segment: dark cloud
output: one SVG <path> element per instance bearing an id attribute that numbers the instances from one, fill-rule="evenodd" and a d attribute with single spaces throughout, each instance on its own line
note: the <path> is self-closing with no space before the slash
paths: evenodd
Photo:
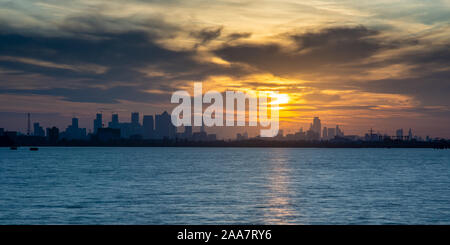
<path id="1" fill-rule="evenodd" d="M 428 68 L 437 68 L 439 69 L 444 68 L 448 68 L 450 65 L 450 43 L 443 45 L 436 45 L 430 44 L 425 48 L 418 50 L 412 51 L 403 55 L 399 57 L 394 57 L 391 62 L 394 63 L 407 63 L 415 65 L 425 66 L 433 66 Z M 435 69 L 428 69 L 428 71 L 432 71 Z"/>
<path id="2" fill-rule="evenodd" d="M 364 81 L 346 81 L 346 84 L 354 88 L 365 91 L 379 93 L 387 93 L 408 95 L 413 97 L 424 106 L 431 105 L 437 105 L 450 106 L 450 97 L 446 94 L 450 89 L 450 44 L 438 45 L 433 45 L 417 41 L 406 41 L 403 47 L 416 47 L 410 51 L 393 56 L 388 57 L 384 60 L 365 64 L 355 64 L 352 69 L 364 71 L 373 68 L 381 68 L 388 67 L 392 65 L 403 65 L 410 68 L 403 76 L 383 79 L 375 79 Z"/>
<path id="3" fill-rule="evenodd" d="M 271 73 L 283 77 L 309 78 L 312 82 L 302 85 L 331 89 L 351 89 L 383 93 L 394 93 L 411 95 L 428 105 L 450 103 L 444 91 L 449 91 L 449 75 L 446 69 L 450 64 L 450 45 L 432 46 L 428 48 L 421 48 L 394 56 L 388 56 L 382 60 L 372 60 L 373 56 L 382 52 L 405 47 L 428 45 L 415 39 L 399 40 L 380 38 L 382 31 L 369 29 L 362 26 L 329 28 L 314 32 L 300 33 L 292 33 L 285 35 L 293 43 L 293 47 L 286 47 L 279 43 L 265 43 L 231 42 L 235 40 L 250 37 L 251 33 L 233 33 L 221 38 L 223 27 L 212 27 L 189 33 L 198 40 L 198 45 L 203 45 L 217 39 L 226 40 L 224 45 L 211 52 L 231 63 L 227 66 L 198 61 L 196 49 L 173 50 L 161 45 L 160 38 L 175 36 L 179 28 L 158 20 L 150 21 L 112 19 L 102 16 L 77 16 L 68 18 L 58 26 L 59 32 L 65 35 L 54 36 L 28 32 L 24 33 L 10 28 L 3 29 L 0 33 L 0 69 L 9 71 L 8 78 L 30 74 L 38 74 L 51 80 L 53 88 L 13 90 L 8 85 L 11 81 L 1 80 L 2 93 L 29 93 L 63 96 L 66 100 L 82 102 L 116 103 L 120 100 L 145 101 L 148 96 L 156 96 L 141 91 L 148 89 L 157 89 L 168 92 L 173 91 L 176 84 L 186 81 L 202 81 L 213 75 L 242 76 L 257 72 Z M 393 64 L 404 64 L 415 68 L 407 78 L 388 79 L 372 81 L 350 80 L 349 75 L 365 75 L 370 69 L 386 67 Z M 339 96 L 329 96 L 321 94 L 307 95 L 309 100 L 331 101 L 340 99 Z M 164 75 L 150 76 L 145 73 L 150 68 Z M 125 30 L 113 26 L 129 26 L 130 30 Z M 39 78 L 43 85 L 48 85 L 43 78 Z M 321 79 L 333 75 L 333 80 Z M 31 59 L 27 63 L 19 58 Z M 260 85 L 257 81 L 252 86 Z"/>
<path id="4" fill-rule="evenodd" d="M 340 111 L 344 110 L 345 111 L 366 110 L 375 110 L 379 111 L 379 107 L 375 105 L 365 105 L 345 106 L 335 106 L 321 105 L 304 103 L 300 104 L 295 103 L 293 104 L 288 104 L 295 109 L 291 109 L 289 110 L 293 112 L 298 111 L 294 108 L 297 107 L 301 107 L 302 112 L 303 111 L 307 111 L 311 112 L 320 111 L 338 110 Z"/>
<path id="5" fill-rule="evenodd" d="M 284 48 L 281 44 L 249 44 L 227 45 L 215 50 L 215 53 L 226 60 L 233 62 L 242 62 L 256 67 L 263 71 L 267 71 L 280 76 L 291 74 L 320 72 L 331 69 L 336 70 L 338 67 L 348 63 L 353 63 L 357 61 L 371 56 L 382 48 L 382 44 L 373 38 L 377 33 L 377 31 L 372 31 L 363 27 L 345 28 L 343 27 L 326 29 L 316 33 L 310 33 L 290 35 L 298 47 L 295 52 Z"/>
<path id="6" fill-rule="evenodd" d="M 43 93 L 57 96 L 62 95 L 71 101 L 113 103 L 122 98 L 115 84 L 125 84 L 122 90 L 130 95 L 124 99 L 137 101 L 150 94 L 138 92 L 147 89 L 158 89 L 166 91 L 174 91 L 173 85 L 179 81 L 194 80 L 201 81 L 212 75 L 238 75 L 246 72 L 236 64 L 226 67 L 211 63 L 203 63 L 196 59 L 196 50 L 172 50 L 158 44 L 159 29 L 164 27 L 163 23 L 153 23 L 149 29 L 140 31 L 134 30 L 122 32 L 109 30 L 108 25 L 116 23 L 100 18 L 74 17 L 67 20 L 59 26 L 62 32 L 67 35 L 55 36 L 42 35 L 34 33 L 16 33 L 11 28 L 0 33 L 0 69 L 13 71 L 8 73 L 8 79 L 25 74 L 38 74 L 51 80 L 60 80 L 56 88 L 48 90 L 34 90 L 34 93 Z M 203 43 L 207 42 L 220 35 L 221 28 L 211 30 L 203 30 L 198 33 Z M 150 68 L 167 75 L 150 77 L 144 72 Z M 10 81 L 2 80 L 0 86 L 7 88 Z M 112 87 L 111 91 L 98 89 L 99 84 L 103 87 Z M 44 88 L 46 84 L 46 80 L 40 80 Z M 32 91 L 25 90 L 22 92 L 27 94 Z M 35 75 L 33 79 L 41 79 Z M 169 33 L 171 28 L 166 28 Z"/>
<path id="7" fill-rule="evenodd" d="M 450 70 L 447 71 L 435 72 L 427 74 L 423 76 L 413 78 L 391 79 L 384 79 L 371 81 L 363 83 L 358 83 L 359 89 L 367 91 L 374 92 L 401 94 L 405 94 L 413 96 L 424 105 L 443 105 L 448 107 L 450 104 L 450 98 L 448 95 L 448 91 L 450 91 Z"/>
<path id="8" fill-rule="evenodd" d="M 139 19 L 134 17 L 124 18 L 110 17 L 96 13 L 94 14 L 88 14 L 80 16 L 70 16 L 65 18 L 63 22 L 57 25 L 59 32 L 70 36 L 77 36 L 79 37 L 97 39 L 102 38 L 102 34 L 108 35 L 113 33 L 117 34 L 126 32 L 135 31 L 145 32 L 147 36 L 151 37 L 152 39 L 161 38 L 168 38 L 173 37 L 174 33 L 180 30 L 179 26 L 167 23 L 164 19 L 153 16 L 143 19 Z"/>
<path id="9" fill-rule="evenodd" d="M 374 30 L 370 30 L 363 26 L 358 26 L 356 27 L 337 27 L 324 29 L 318 32 L 312 32 L 300 34 L 295 34 L 290 36 L 299 46 L 300 49 L 318 48 L 322 49 L 331 47 L 332 48 L 344 48 L 347 52 L 350 47 L 357 48 L 357 52 L 361 52 L 359 51 L 366 48 L 374 48 L 378 47 L 376 40 L 370 40 L 369 38 L 379 34 L 379 31 Z"/>
<path id="10" fill-rule="evenodd" d="M 147 93 L 134 86 L 115 86 L 107 89 L 95 88 L 62 88 L 40 89 L 33 89 L 27 90 L 23 89 L 19 90 L 15 89 L 6 89 L 0 90 L 0 93 L 7 94 L 24 94 L 47 95 L 59 95 L 63 100 L 75 102 L 88 102 L 110 104 L 119 103 L 120 100 L 123 100 L 139 102 L 149 102 L 170 101 L 170 94 L 157 94 Z"/>
<path id="11" fill-rule="evenodd" d="M 248 38 L 251 37 L 252 33 L 248 32 L 243 32 L 241 33 L 232 33 L 228 35 L 227 36 L 227 41 L 232 41 L 244 38 Z"/>
<path id="12" fill-rule="evenodd" d="M 216 27 L 212 28 L 205 28 L 199 31 L 191 32 L 191 35 L 199 40 L 201 45 L 203 45 L 208 43 L 211 41 L 220 37 L 223 27 Z"/>
<path id="13" fill-rule="evenodd" d="M 95 40 L 89 40 L 70 37 L 57 37 L 27 36 L 15 34 L 0 34 L 0 53 L 5 56 L 31 58 L 40 61 L 46 61 L 59 64 L 78 65 L 94 64 L 104 66 L 110 69 L 107 73 L 102 75 L 104 79 L 129 79 L 135 69 L 139 68 L 151 63 L 164 62 L 179 61 L 183 59 L 188 59 L 191 54 L 184 52 L 178 52 L 165 49 L 155 45 L 146 33 L 138 32 L 129 32 L 116 34 L 109 33 L 98 34 L 103 39 Z M 75 74 L 69 73 L 65 73 L 59 69 L 35 69 L 35 67 L 29 66 L 30 72 L 38 72 L 56 76 L 60 75 L 65 76 L 72 76 Z M 15 62 L 4 63 L 3 66 L 7 68 L 27 69 L 26 64 L 11 64 Z M 92 77 L 92 74 L 78 74 L 82 76 Z"/>
<path id="14" fill-rule="evenodd" d="M 327 102 L 331 102 L 340 100 L 340 96 L 336 94 L 315 93 L 314 93 L 310 93 L 302 96 L 303 98 L 309 101 L 316 101 Z"/>

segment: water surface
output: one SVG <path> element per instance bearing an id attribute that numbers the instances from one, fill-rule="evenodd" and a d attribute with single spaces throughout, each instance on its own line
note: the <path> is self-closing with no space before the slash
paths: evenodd
<path id="1" fill-rule="evenodd" d="M 14 151 L 0 147 L 0 224 L 450 224 L 450 151 L 427 149 L 319 149 L 303 148 L 293 149 L 271 148 L 157 148 L 41 147 L 36 153 L 24 148 Z"/>

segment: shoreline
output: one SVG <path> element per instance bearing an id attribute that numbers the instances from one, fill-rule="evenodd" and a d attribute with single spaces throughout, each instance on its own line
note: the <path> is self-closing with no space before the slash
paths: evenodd
<path id="1" fill-rule="evenodd" d="M 321 141 L 317 142 L 305 141 L 279 141 L 257 140 L 235 141 L 201 141 L 197 142 L 191 141 L 161 140 L 119 140 L 115 141 L 105 142 L 83 141 L 60 141 L 56 143 L 40 142 L 22 142 L 18 141 L 13 144 L 5 145 L 1 145 L 0 147 L 47 147 L 45 146 L 52 147 L 181 147 L 228 148 L 422 148 L 445 149 L 450 149 L 450 141 L 446 140 L 429 142 L 403 141 L 381 142 L 369 142 L 365 141 L 347 142 L 339 142 Z"/>

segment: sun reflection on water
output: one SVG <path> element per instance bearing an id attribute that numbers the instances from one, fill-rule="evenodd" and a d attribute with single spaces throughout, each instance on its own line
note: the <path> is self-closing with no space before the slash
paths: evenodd
<path id="1" fill-rule="evenodd" d="M 269 224 L 293 224 L 296 216 L 298 216 L 293 205 L 293 200 L 291 200 L 291 190 L 288 184 L 292 181 L 290 178 L 290 171 L 288 161 L 284 156 L 284 149 L 274 149 L 273 157 L 270 161 L 272 165 L 268 178 L 268 190 L 266 207 L 264 211 L 264 223 Z"/>

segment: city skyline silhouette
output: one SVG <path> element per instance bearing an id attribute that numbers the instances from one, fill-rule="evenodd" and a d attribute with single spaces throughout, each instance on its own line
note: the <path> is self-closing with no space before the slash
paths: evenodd
<path id="1" fill-rule="evenodd" d="M 217 135 L 213 129 L 221 128 L 217 126 L 208 127 L 204 125 L 199 127 L 189 126 L 181 126 L 177 127 L 173 125 L 170 114 L 165 110 L 162 114 L 142 115 L 138 112 L 132 112 L 130 116 L 130 121 L 120 120 L 119 113 L 111 113 L 111 119 L 103 118 L 103 113 L 97 113 L 92 120 L 91 128 L 84 128 L 79 126 L 79 118 L 73 117 L 70 124 L 66 127 L 60 128 L 54 125 L 49 127 L 46 127 L 38 122 L 31 120 L 31 113 L 26 113 L 27 124 L 27 128 L 25 132 L 9 130 L 6 128 L 0 128 L 0 136 L 8 134 L 30 136 L 44 137 L 48 139 L 57 137 L 51 141 L 55 142 L 59 140 L 79 140 L 88 141 L 94 139 L 103 138 L 103 142 L 112 139 L 131 139 L 154 140 L 162 139 L 175 140 L 206 141 L 227 140 L 227 139 L 240 140 L 245 140 L 262 137 L 256 131 L 251 129 L 262 127 L 251 127 L 246 120 L 246 126 L 235 126 L 233 131 L 226 131 L 221 135 Z M 330 124 L 323 124 L 319 117 L 314 117 L 308 128 L 299 127 L 299 131 L 293 131 L 286 132 L 282 128 L 275 137 L 269 137 L 266 139 L 298 141 L 328 141 L 338 139 L 344 139 L 348 141 L 381 141 L 385 140 L 416 141 L 430 141 L 434 140 L 445 139 L 444 137 L 438 137 L 422 136 L 414 134 L 412 128 L 407 129 L 401 128 L 395 130 L 391 133 L 381 132 L 372 128 L 362 135 L 346 135 L 340 125 L 330 126 Z M 226 126 L 225 129 L 229 129 L 234 127 Z M 56 132 L 57 136 L 52 136 Z"/>

